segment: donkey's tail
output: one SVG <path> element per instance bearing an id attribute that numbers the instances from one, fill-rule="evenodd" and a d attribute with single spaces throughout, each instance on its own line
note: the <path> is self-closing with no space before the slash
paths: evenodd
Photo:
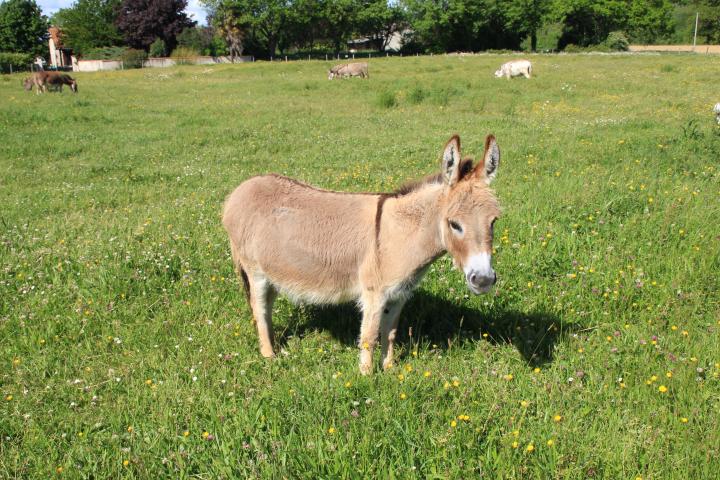
<path id="1" fill-rule="evenodd" d="M 239 266 L 238 269 L 243 285 L 243 289 L 248 303 L 250 305 L 251 300 L 250 299 L 250 295 L 249 280 L 247 274 L 243 268 Z"/>

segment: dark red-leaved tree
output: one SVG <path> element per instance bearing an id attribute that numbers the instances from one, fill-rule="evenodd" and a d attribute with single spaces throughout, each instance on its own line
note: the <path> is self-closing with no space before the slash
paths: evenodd
<path id="1" fill-rule="evenodd" d="M 173 50 L 177 44 L 176 37 L 185 28 L 194 26 L 196 22 L 190 20 L 184 12 L 187 5 L 187 0 L 122 0 L 116 22 L 118 29 L 122 32 L 126 42 L 132 47 L 147 50 L 151 43 L 158 38 L 163 40 L 169 52 Z"/>

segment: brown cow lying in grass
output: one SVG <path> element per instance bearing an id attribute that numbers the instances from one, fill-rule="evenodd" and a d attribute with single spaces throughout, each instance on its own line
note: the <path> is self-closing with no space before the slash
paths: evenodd
<path id="1" fill-rule="evenodd" d="M 77 93 L 77 81 L 70 76 L 61 72 L 49 71 L 41 71 L 39 72 L 34 72 L 32 76 L 27 78 L 23 82 L 24 89 L 28 91 L 32 90 L 33 86 L 36 87 L 36 94 L 48 91 L 48 86 L 52 86 L 57 88 L 62 91 L 62 85 L 69 85 L 71 89 L 74 93 Z"/>

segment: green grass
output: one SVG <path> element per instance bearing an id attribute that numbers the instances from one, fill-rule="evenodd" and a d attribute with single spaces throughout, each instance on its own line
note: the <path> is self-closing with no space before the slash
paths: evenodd
<path id="1" fill-rule="evenodd" d="M 79 92 L 36 96 L 21 90 L 19 75 L 0 78 L 0 478 L 72 477 L 77 478 L 547 478 L 666 479 L 715 478 L 720 470 L 720 225 L 720 133 L 710 110 L 717 97 L 718 58 L 703 56 L 562 56 L 533 56 L 535 79 L 508 81 L 491 76 L 507 56 L 371 59 L 372 79 L 328 82 L 326 62 L 268 63 L 78 74 Z M 401 316 L 401 349 L 396 369 L 361 378 L 357 366 L 359 315 L 352 306 L 319 308 L 278 301 L 274 315 L 279 359 L 262 360 L 249 311 L 234 274 L 220 217 L 224 196 L 254 173 L 279 172 L 330 189 L 379 192 L 436 171 L 443 142 L 458 132 L 466 155 L 480 155 L 486 133 L 496 134 L 503 155 L 495 188 L 505 211 L 495 230 L 497 287 L 493 294 L 471 297 L 447 256 L 434 265 Z"/>

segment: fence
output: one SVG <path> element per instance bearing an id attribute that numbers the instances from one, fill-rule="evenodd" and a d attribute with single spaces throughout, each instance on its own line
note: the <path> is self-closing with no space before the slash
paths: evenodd
<path id="1" fill-rule="evenodd" d="M 691 45 L 630 45 L 628 49 L 632 52 L 691 52 L 703 54 L 720 54 L 720 45 L 699 45 L 695 46 Z"/>
<path id="2" fill-rule="evenodd" d="M 198 56 L 196 57 L 153 57 L 143 61 L 143 68 L 160 68 L 186 64 L 193 65 L 226 64 L 232 63 L 231 57 L 227 56 L 214 57 L 212 56 Z M 235 58 L 235 63 L 253 62 L 255 59 L 251 56 L 243 56 Z"/>

